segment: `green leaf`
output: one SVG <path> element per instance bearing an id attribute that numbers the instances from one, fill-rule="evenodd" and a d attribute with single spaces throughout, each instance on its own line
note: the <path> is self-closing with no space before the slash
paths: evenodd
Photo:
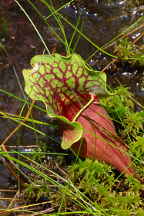
<path id="1" fill-rule="evenodd" d="M 66 149 L 70 148 L 73 144 L 80 140 L 83 134 L 83 129 L 82 125 L 78 122 L 72 122 L 70 121 L 66 118 L 62 116 L 58 115 L 51 114 L 50 117 L 55 118 L 60 120 L 61 126 L 63 131 L 63 135 L 62 139 L 61 146 L 62 149 Z"/>
<path id="2" fill-rule="evenodd" d="M 70 148 L 73 144 L 80 140 L 83 134 L 83 128 L 81 124 L 77 122 L 73 122 L 71 123 L 65 128 L 64 129 L 62 140 L 61 147 L 62 149 L 66 149 Z"/>

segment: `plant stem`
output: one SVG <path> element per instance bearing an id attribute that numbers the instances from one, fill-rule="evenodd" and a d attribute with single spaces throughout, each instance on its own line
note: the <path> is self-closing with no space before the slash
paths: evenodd
<path id="1" fill-rule="evenodd" d="M 72 121 L 73 121 L 73 122 L 77 120 L 77 119 L 83 111 L 93 103 L 95 99 L 95 95 L 91 94 L 90 96 L 91 96 L 90 100 L 88 102 L 85 106 L 84 105 L 82 109 L 80 109 L 80 110 L 74 117 Z"/>

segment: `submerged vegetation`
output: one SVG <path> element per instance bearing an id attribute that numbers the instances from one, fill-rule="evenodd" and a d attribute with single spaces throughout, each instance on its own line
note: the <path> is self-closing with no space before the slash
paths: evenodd
<path id="1" fill-rule="evenodd" d="M 5 196 L 10 201 L 7 206 L 0 209 L 0 215 L 68 215 L 127 216 L 144 216 L 144 189 L 143 184 L 144 168 L 144 104 L 132 92 L 131 86 L 120 83 L 112 85 L 110 78 L 121 66 L 127 64 L 131 67 L 142 68 L 144 63 L 143 43 L 144 16 L 140 16 L 133 21 L 128 29 L 118 33 L 111 40 L 100 46 L 85 33 L 83 19 L 86 15 L 85 9 L 91 19 L 91 6 L 89 2 L 86 10 L 86 1 L 67 1 L 27 0 L 26 2 L 15 0 L 9 2 L 9 6 L 22 13 L 27 17 L 39 38 L 38 40 L 42 45 L 38 45 L 38 50 L 31 44 L 32 50 L 27 59 L 27 65 L 22 68 L 30 68 L 29 61 L 32 55 L 31 68 L 23 70 L 26 94 L 24 99 L 4 89 L 0 89 L 1 93 L 17 102 L 20 101 L 19 114 L 0 111 L 2 119 L 15 122 L 19 125 L 7 135 L 1 144 L 1 155 L 12 176 L 15 186 L 11 188 L 15 191 L 13 198 Z M 16 143 L 17 152 L 10 141 L 23 127 L 27 128 L 28 133 L 35 137 L 35 145 L 28 144 L 20 149 L 21 143 L 18 136 Z M 62 11 L 66 9 L 77 11 L 74 16 L 75 22 Z M 89 52 L 78 47 L 83 40 L 82 46 L 86 43 L 90 44 Z M 141 69 L 140 92 L 143 92 L 143 73 Z M 140 1 L 131 1 L 133 8 L 139 5 Z M 46 109 L 39 103 L 34 100 L 44 101 Z M 126 11 L 130 4 L 130 1 L 126 1 Z M 20 80 L 20 88 L 25 89 Z M 99 146 L 95 153 L 94 145 Z M 8 55 L 7 46 L 4 55 Z M 4 33 L 9 30 L 4 27 Z M 73 151 L 68 150 L 71 146 Z M 4 19 L 1 19 L 5 26 Z M 139 31 L 138 36 L 134 35 Z M 80 150 L 78 146 L 83 146 Z"/>

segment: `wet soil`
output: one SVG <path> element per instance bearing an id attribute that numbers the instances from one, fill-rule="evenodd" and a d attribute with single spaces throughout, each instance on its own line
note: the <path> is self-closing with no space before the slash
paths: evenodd
<path id="1" fill-rule="evenodd" d="M 0 89 L 7 91 L 21 98 L 27 99 L 23 89 L 24 85 L 23 81 L 22 72 L 22 68 L 28 68 L 31 57 L 44 52 L 44 47 L 37 34 L 28 19 L 16 4 L 11 1 L 6 5 L 3 0 L 3 4 L 0 3 L 0 28 L 2 29 L 0 33 L 0 43 L 4 48 L 0 50 Z M 96 1 L 89 1 L 92 3 L 87 3 L 87 1 L 77 1 L 77 4 L 69 5 L 61 10 L 62 15 L 64 16 L 74 24 L 76 23 L 79 16 L 83 33 L 99 46 L 103 46 L 105 44 L 123 30 L 133 23 L 139 17 L 144 15 L 144 12 L 137 7 L 128 9 L 124 1 L 117 1 L 117 3 L 110 4 L 97 4 Z M 127 62 L 119 62 L 107 70 L 109 81 L 112 86 L 115 86 L 121 83 L 129 87 L 140 102 L 144 104 L 144 91 L 140 88 L 142 77 L 144 77 L 144 67 L 137 65 L 132 65 Z M 63 46 L 54 36 L 48 27 L 46 27 L 28 3 L 21 1 L 21 3 L 34 22 L 44 39 L 51 52 L 56 48 L 57 52 L 61 53 L 65 53 L 65 50 Z M 49 137 L 45 138 L 39 135 L 35 136 L 35 132 L 23 127 L 8 141 L 7 145 L 23 146 L 36 145 L 39 141 L 52 143 Z M 19 114 L 24 104 L 7 94 L 0 91 L 0 111 L 15 114 Z M 17 124 L 10 119 L 6 119 L 1 116 L 0 121 L 0 141 L 2 142 L 16 126 Z M 84 39 L 80 38 L 79 42 L 76 48 L 76 52 L 86 59 L 95 51 L 94 47 Z M 95 69 L 101 70 L 110 62 L 110 58 L 98 52 L 88 61 Z M 13 184 L 13 179 L 5 166 L 3 166 L 3 159 L 0 162 L 0 187 L 6 188 Z M 36 126 L 37 128 L 54 137 L 55 138 L 57 132 L 55 129 L 42 126 Z M 35 111 L 33 116 L 42 121 L 48 121 L 48 120 L 45 114 L 39 111 Z M 48 10 L 39 3 L 35 2 L 45 17 L 49 14 Z M 68 39 L 70 39 L 72 30 L 66 23 L 65 25 L 65 29 Z M 51 17 L 49 23 L 58 33 L 60 30 Z M 56 7 L 59 7 L 64 1 L 54 1 Z M 6 204 L 0 203 L 0 207 Z"/>

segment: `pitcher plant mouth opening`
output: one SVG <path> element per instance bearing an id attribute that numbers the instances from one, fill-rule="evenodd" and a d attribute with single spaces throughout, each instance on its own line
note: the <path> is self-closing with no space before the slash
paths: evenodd
<path id="1" fill-rule="evenodd" d="M 71 147 L 83 157 L 87 157 L 107 162 L 125 174 L 131 175 L 135 173 L 131 167 L 130 169 L 131 161 L 128 155 L 127 149 L 120 139 L 117 135 L 112 120 L 106 111 L 99 103 L 99 97 L 108 95 L 109 93 L 106 87 L 106 75 L 104 72 L 96 71 L 89 67 L 79 55 L 73 54 L 69 56 L 64 56 L 56 53 L 52 55 L 41 55 L 33 57 L 31 61 L 32 69 L 23 70 L 23 74 L 25 82 L 25 90 L 31 99 L 41 101 L 46 105 L 47 114 L 51 117 L 60 119 L 61 125 L 61 129 L 63 133 L 62 141 L 61 145 L 64 150 Z"/>

